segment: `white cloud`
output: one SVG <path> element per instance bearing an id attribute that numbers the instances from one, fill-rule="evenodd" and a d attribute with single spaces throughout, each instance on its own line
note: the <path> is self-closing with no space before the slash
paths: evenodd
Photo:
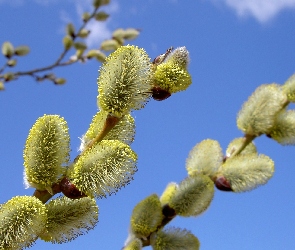
<path id="1" fill-rule="evenodd" d="M 294 9 L 295 7 L 295 0 L 223 0 L 224 3 L 236 11 L 237 15 L 241 17 L 253 16 L 255 18 L 260 22 L 263 23 L 268 21 L 275 17 L 277 14 L 283 10 L 288 9 Z"/>

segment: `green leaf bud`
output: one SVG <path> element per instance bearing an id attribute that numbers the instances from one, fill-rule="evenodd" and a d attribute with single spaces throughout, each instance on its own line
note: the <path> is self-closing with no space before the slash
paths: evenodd
<path id="1" fill-rule="evenodd" d="M 17 63 L 17 60 L 15 59 L 10 59 L 7 61 L 7 65 L 10 67 L 14 67 Z"/>
<path id="2" fill-rule="evenodd" d="M 105 21 L 109 16 L 109 14 L 105 13 L 107 12 L 101 11 L 95 14 L 95 20 L 100 21 Z"/>
<path id="3" fill-rule="evenodd" d="M 101 6 L 106 5 L 110 3 L 110 0 L 93 0 L 93 5 L 96 9 L 97 8 Z"/>
<path id="4" fill-rule="evenodd" d="M 116 39 L 120 39 L 124 38 L 125 32 L 125 30 L 121 28 L 116 29 L 112 34 L 112 37 Z"/>
<path id="5" fill-rule="evenodd" d="M 66 83 L 66 79 L 64 78 L 56 78 L 54 81 L 54 83 L 58 85 L 62 85 Z"/>
<path id="6" fill-rule="evenodd" d="M 138 203 L 134 208 L 132 212 L 131 221 L 131 230 L 137 237 L 141 238 L 141 237 L 145 238 L 149 236 L 152 232 L 156 231 L 161 224 L 163 219 L 162 208 L 159 198 L 156 194 L 152 194 L 143 200 Z"/>
<path id="7" fill-rule="evenodd" d="M 71 37 L 75 37 L 75 28 L 73 24 L 72 23 L 68 23 L 70 24 L 67 24 L 66 29 L 66 34 L 70 36 Z"/>
<path id="8" fill-rule="evenodd" d="M 82 192 L 91 197 L 106 197 L 107 193 L 109 195 L 118 191 L 122 187 L 128 184 L 132 179 L 134 174 L 137 170 L 136 166 L 137 156 L 128 145 L 116 140 L 103 140 L 83 153 L 69 171 L 69 177 L 72 183 Z"/>
<path id="9" fill-rule="evenodd" d="M 289 102 L 295 102 L 295 74 L 293 74 L 284 84 L 282 87 L 283 92 L 286 94 Z"/>
<path id="10" fill-rule="evenodd" d="M 108 39 L 110 40 L 106 40 L 101 43 L 101 50 L 108 51 L 112 51 L 117 49 L 121 46 L 120 45 L 117 40 L 113 39 Z"/>
<path id="11" fill-rule="evenodd" d="M 177 190 L 178 186 L 178 184 L 173 182 L 172 182 L 170 183 L 169 183 L 164 191 L 161 196 L 160 199 L 161 204 L 164 205 L 169 204 L 169 203 L 171 199 L 175 194 Z"/>
<path id="12" fill-rule="evenodd" d="M 86 38 L 90 33 L 90 31 L 86 29 L 82 29 L 78 34 L 78 36 L 82 38 Z"/>
<path id="13" fill-rule="evenodd" d="M 106 56 L 103 52 L 99 50 L 96 50 L 92 49 L 94 50 L 90 50 L 86 53 L 88 54 L 86 55 L 88 59 L 89 59 L 94 57 L 95 58 L 100 62 L 104 62 L 106 58 Z"/>
<path id="14" fill-rule="evenodd" d="M 151 245 L 153 248 L 153 250 L 198 250 L 200 246 L 200 244 L 198 238 L 194 236 L 191 232 L 185 229 L 183 229 L 171 227 L 167 229 L 158 231 L 158 232 L 152 235 L 151 240 Z"/>
<path id="15" fill-rule="evenodd" d="M 154 74 L 154 85 L 159 87 L 164 90 L 168 91 L 170 93 L 174 93 L 185 90 L 189 87 L 192 82 L 192 80 L 190 75 L 186 69 L 173 62 L 166 62 L 168 63 L 163 63 L 157 66 L 156 70 Z"/>
<path id="16" fill-rule="evenodd" d="M 0 91 L 6 90 L 5 89 L 5 87 L 3 82 L 1 80 L 0 83 Z"/>
<path id="17" fill-rule="evenodd" d="M 123 36 L 124 39 L 128 40 L 132 40 L 137 38 L 137 37 L 140 33 L 141 32 L 137 29 L 131 28 L 129 28 L 125 30 Z"/>
<path id="18" fill-rule="evenodd" d="M 276 122 L 275 125 L 269 135 L 272 139 L 276 140 L 279 143 L 283 145 L 294 145 L 295 143 L 295 111 L 293 110 L 283 110 L 278 113 L 278 114 L 276 118 Z"/>
<path id="19" fill-rule="evenodd" d="M 233 153 L 235 153 L 238 148 L 240 148 L 243 143 L 245 139 L 245 138 L 240 137 L 242 138 L 236 138 L 230 142 L 230 143 L 227 148 L 226 153 L 226 157 L 231 157 Z M 257 154 L 256 146 L 255 146 L 253 142 L 249 143 L 239 154 Z"/>
<path id="20" fill-rule="evenodd" d="M 238 114 L 237 120 L 237 124 L 238 128 L 246 134 L 256 136 L 263 134 L 269 134 L 273 127 L 275 122 L 275 118 L 277 114 L 283 107 L 287 99 L 285 94 L 281 90 L 280 86 L 276 84 L 264 84 L 257 88 L 255 91 L 244 104 L 242 108 Z"/>
<path id="21" fill-rule="evenodd" d="M 124 116 L 120 120 L 115 126 L 104 138 L 104 140 L 119 140 L 126 144 L 130 145 L 133 142 L 135 134 L 135 125 L 134 118 L 129 114 L 128 114 Z M 108 115 L 108 112 L 104 111 L 99 111 L 93 118 L 89 128 L 85 134 L 82 139 L 82 143 L 80 147 L 80 151 L 82 152 L 90 141 L 92 141 L 100 132 L 103 128 L 103 127 Z"/>
<path id="22" fill-rule="evenodd" d="M 7 41 L 3 43 L 2 46 L 2 53 L 5 57 L 10 58 L 14 55 L 14 48 L 12 44 L 9 42 Z"/>
<path id="23" fill-rule="evenodd" d="M 208 176 L 199 174 L 201 175 L 195 175 L 187 178 L 182 181 L 170 201 L 168 205 L 175 210 L 176 214 L 182 216 L 188 217 L 189 216 L 197 216 L 208 208 L 213 198 L 214 192 L 214 185 L 212 181 Z"/>
<path id="24" fill-rule="evenodd" d="M 85 22 L 87 22 L 91 17 L 90 13 L 88 12 L 84 12 L 82 16 L 82 20 Z"/>
<path id="25" fill-rule="evenodd" d="M 45 230 L 45 226 L 47 218 L 45 205 L 41 201 L 35 197 L 31 196 L 16 196 L 0 206 L 0 249 L 22 249 L 31 246 L 37 239 L 39 234 Z"/>
<path id="26" fill-rule="evenodd" d="M 73 41 L 71 37 L 72 36 L 66 35 L 63 39 L 63 44 L 65 49 L 68 50 L 72 47 L 73 43 Z"/>
<path id="27" fill-rule="evenodd" d="M 31 129 L 27 138 L 24 151 L 25 181 L 29 185 L 41 190 L 50 189 L 51 186 L 58 181 L 65 172 L 65 164 L 67 164 L 69 160 L 69 138 L 68 129 L 65 119 L 56 115 L 44 115 L 38 119 Z"/>
<path id="28" fill-rule="evenodd" d="M 235 192 L 240 192 L 249 191 L 257 187 L 266 183 L 272 176 L 274 172 L 274 162 L 268 157 L 264 155 L 258 155 L 256 153 L 252 154 L 241 154 L 227 159 L 225 163 L 222 165 L 220 173 L 227 181 L 230 185 L 231 189 Z"/>
<path id="29" fill-rule="evenodd" d="M 85 43 L 81 42 L 74 42 L 74 44 L 73 44 L 76 50 L 82 50 L 83 51 L 87 49 L 87 45 Z"/>
<path id="30" fill-rule="evenodd" d="M 208 140 L 204 140 L 195 146 L 194 147 L 190 152 L 188 157 L 186 161 L 186 168 L 188 172 L 189 176 L 191 176 L 201 174 L 207 175 L 211 178 L 216 175 L 216 173 L 221 165 L 223 160 L 223 155 L 221 147 L 217 140 L 206 139 Z"/>
<path id="31" fill-rule="evenodd" d="M 3 77 L 6 82 L 13 80 L 15 77 L 14 73 L 10 72 L 8 72 L 4 74 Z"/>
<path id="32" fill-rule="evenodd" d="M 126 246 L 121 250 L 141 250 L 142 248 L 142 243 L 140 239 L 136 238 L 133 239 L 126 244 L 128 245 L 124 245 Z"/>
<path id="33" fill-rule="evenodd" d="M 24 46 L 19 46 L 15 48 L 14 53 L 14 54 L 18 56 L 22 56 L 26 55 L 30 52 L 30 48 L 28 46 L 22 45 Z"/>
<path id="34" fill-rule="evenodd" d="M 152 86 L 151 79 L 151 66 L 150 59 L 144 50 L 137 47 L 127 45 L 129 46 L 123 46 L 118 49 L 107 57 L 105 62 L 100 70 L 100 75 L 98 79 L 99 90 L 98 101 L 98 106 L 102 109 L 118 117 L 128 114 L 133 109 L 137 110 L 143 108 L 151 95 L 150 90 Z"/>
<path id="35" fill-rule="evenodd" d="M 49 241 L 53 243 L 63 243 L 68 242 L 76 238 L 81 235 L 83 235 L 95 227 L 98 221 L 98 207 L 95 200 L 88 197 L 73 200 L 63 196 L 56 199 L 50 201 L 46 206 L 48 213 L 48 218 L 46 226 L 46 231 L 40 235 L 40 238 L 46 241 Z"/>
<path id="36" fill-rule="evenodd" d="M 189 55 L 189 53 L 186 47 L 179 47 L 169 53 L 166 58 L 164 62 L 169 62 L 174 63 L 180 66 L 181 67 L 186 69 L 188 65 L 190 60 Z"/>

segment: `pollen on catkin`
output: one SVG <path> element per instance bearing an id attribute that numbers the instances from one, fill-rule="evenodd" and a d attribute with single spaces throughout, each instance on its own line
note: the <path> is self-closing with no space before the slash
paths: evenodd
<path id="1" fill-rule="evenodd" d="M 11 199 L 5 203 L 1 205 L 0 214 L 0 249 L 22 249 L 26 247 L 30 247 L 36 240 L 41 232 L 45 230 L 45 226 L 47 218 L 46 209 L 44 204 L 40 200 L 35 197 L 31 196 L 16 196 Z"/>
<path id="2" fill-rule="evenodd" d="M 44 115 L 38 119 L 31 129 L 26 142 L 23 157 L 24 155 L 25 179 L 30 185 L 40 190 L 50 189 L 53 184 L 65 173 L 66 169 L 65 167 L 69 160 L 69 151 L 70 153 L 69 141 L 70 141 L 67 124 L 65 120 L 57 115 Z"/>
<path id="3" fill-rule="evenodd" d="M 170 228 L 158 231 L 158 232 L 152 235 L 151 240 L 151 244 L 153 248 L 153 250 L 198 250 L 200 246 L 200 243 L 197 237 L 195 236 L 189 231 L 185 229 L 176 228 L 174 227 L 170 227 Z"/>
<path id="4" fill-rule="evenodd" d="M 119 140 L 129 145 L 133 142 L 135 134 L 135 125 L 134 118 L 129 114 L 123 116 L 120 120 L 115 126 L 116 127 L 112 128 L 104 138 L 106 140 Z M 100 111 L 96 113 L 96 114 L 93 118 L 89 128 L 81 140 L 82 142 L 80 147 L 80 151 L 83 151 L 87 144 L 97 136 L 103 128 L 105 122 L 108 115 L 108 112 L 104 111 Z"/>
<path id="5" fill-rule="evenodd" d="M 240 192 L 249 191 L 257 187 L 266 183 L 272 176 L 274 172 L 274 163 L 269 157 L 262 154 L 258 155 L 255 153 L 251 154 L 243 154 L 228 158 L 221 168 L 220 172 L 230 184 L 231 188 L 234 192 Z"/>
<path id="6" fill-rule="evenodd" d="M 101 198 L 116 192 L 122 187 L 128 184 L 133 178 L 134 173 L 137 171 L 136 163 L 137 159 L 136 153 L 131 149 L 129 145 L 117 140 L 103 140 L 86 151 L 81 155 L 77 161 L 68 171 L 68 176 L 72 183 L 82 192 L 91 197 Z"/>
<path id="7" fill-rule="evenodd" d="M 48 218 L 46 226 L 46 231 L 40 235 L 40 238 L 46 241 L 49 241 L 53 243 L 61 243 L 68 242 L 72 240 L 81 235 L 83 235 L 95 227 L 98 221 L 98 207 L 95 200 L 88 197 L 86 197 L 79 199 L 70 199 L 66 197 L 59 197 L 52 200 L 46 205 L 48 212 Z"/>
<path id="8" fill-rule="evenodd" d="M 283 145 L 294 145 L 295 143 L 295 111 L 293 110 L 281 110 L 276 117 L 276 120 L 275 125 L 269 135 L 272 139 L 276 140 L 279 143 Z"/>
<path id="9" fill-rule="evenodd" d="M 152 194 L 143 200 L 138 203 L 133 209 L 130 222 L 131 230 L 136 237 L 143 238 L 148 237 L 152 232 L 156 231 L 159 226 L 161 225 L 163 217 L 162 211 L 162 207 L 158 196 L 156 194 Z"/>
<path id="10" fill-rule="evenodd" d="M 275 118 L 277 114 L 283 107 L 287 99 L 286 94 L 283 93 L 280 86 L 276 84 L 264 84 L 257 88 L 255 91 L 244 104 L 237 117 L 237 127 L 241 130 L 246 134 L 254 136 L 258 136 L 262 134 L 268 134 L 271 130 L 275 122 Z"/>
<path id="11" fill-rule="evenodd" d="M 284 84 L 282 87 L 283 92 L 287 95 L 288 101 L 293 102 L 295 102 L 295 74 L 293 74 Z"/>
<path id="12" fill-rule="evenodd" d="M 186 68 L 181 67 L 177 63 L 168 61 L 158 65 L 154 74 L 154 85 L 159 87 L 162 89 L 168 91 L 170 94 L 185 90 L 191 85 L 192 81 L 191 77 Z"/>
<path id="13" fill-rule="evenodd" d="M 145 51 L 135 46 L 122 46 L 107 57 L 105 62 L 99 71 L 100 73 L 98 80 L 98 105 L 100 109 L 108 112 L 118 117 L 128 114 L 132 110 L 137 110 L 143 108 L 150 97 L 152 84 L 151 80 L 152 72 L 150 59 Z"/>
<path id="14" fill-rule="evenodd" d="M 175 210 L 176 214 L 182 216 L 187 217 L 192 216 L 196 216 L 205 211 L 209 206 L 213 198 L 214 192 L 214 186 L 213 182 L 209 177 L 205 175 L 200 174 L 198 175 L 190 176 L 182 181 L 179 185 L 176 191 L 169 201 L 168 205 Z"/>
<path id="15" fill-rule="evenodd" d="M 190 176 L 197 174 L 202 174 L 210 176 L 208 177 L 213 177 L 216 173 L 218 169 L 221 165 L 223 160 L 223 155 L 222 150 L 220 145 L 217 140 L 206 139 L 201 142 L 195 146 L 193 148 L 190 152 L 188 157 L 186 161 L 186 168 Z"/>

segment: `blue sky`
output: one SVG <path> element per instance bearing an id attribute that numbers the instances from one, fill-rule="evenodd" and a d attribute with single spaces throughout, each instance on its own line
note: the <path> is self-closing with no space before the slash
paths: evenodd
<path id="1" fill-rule="evenodd" d="M 129 43 L 145 48 L 152 59 L 170 47 L 186 46 L 190 53 L 191 61 L 189 67 L 193 82 L 187 91 L 176 94 L 162 102 L 150 101 L 144 109 L 133 113 L 136 120 L 136 137 L 132 147 L 139 156 L 138 169 L 133 181 L 115 195 L 97 201 L 100 209 L 99 223 L 95 229 L 67 244 L 55 245 L 38 240 L 32 249 L 121 249 L 126 238 L 132 208 L 141 200 L 153 193 L 161 194 L 169 181 L 179 182 L 186 177 L 185 162 L 189 152 L 194 145 L 207 138 L 218 140 L 224 151 L 231 140 L 242 135 L 236 126 L 236 116 L 243 103 L 258 86 L 264 83 L 284 83 L 295 71 L 295 0 L 201 0 L 189 1 L 167 0 L 160 1 L 114 0 L 104 9 L 112 15 L 106 23 L 91 24 L 92 35 L 87 41 L 89 46 L 95 48 L 117 28 L 135 27 L 142 30 L 140 37 Z M 294 235 L 295 225 L 295 198 L 294 194 L 295 158 L 294 146 L 282 146 L 263 136 L 255 140 L 259 153 L 266 154 L 274 160 L 276 170 L 274 176 L 266 185 L 247 193 L 236 194 L 217 191 L 208 210 L 197 218 L 175 218 L 170 225 L 191 230 L 200 240 L 202 249 L 237 250 L 262 250 L 295 249 Z M 68 79 L 64 86 L 54 86 L 51 82 L 35 83 L 31 77 L 23 77 L 6 85 L 6 91 L 0 93 L 0 129 L 1 133 L 0 150 L 0 165 L 2 173 L 0 184 L 0 204 L 17 195 L 31 195 L 34 189 L 23 189 L 23 147 L 30 128 L 37 118 L 45 114 L 59 114 L 67 120 L 71 136 L 72 160 L 77 154 L 81 135 L 86 131 L 91 120 L 97 109 L 96 100 L 99 63 L 90 61 L 85 63 L 57 69 L 55 74 Z M 24 70 L 44 66 L 54 61 L 62 50 L 62 40 L 65 25 L 69 20 L 79 25 L 79 14 L 91 9 L 91 1 L 23 0 L 0 0 L 0 43 L 9 40 L 15 45 L 29 44 L 32 52 L 26 57 L 19 60 L 17 70 Z M 1 66 L 4 60 L 0 59 Z"/>

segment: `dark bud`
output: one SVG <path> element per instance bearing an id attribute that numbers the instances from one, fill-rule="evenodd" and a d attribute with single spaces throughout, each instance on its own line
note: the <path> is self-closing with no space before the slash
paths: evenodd
<path id="1" fill-rule="evenodd" d="M 231 187 L 229 182 L 228 182 L 224 176 L 220 176 L 216 178 L 215 183 L 216 188 L 222 191 L 233 191 Z"/>
<path id="2" fill-rule="evenodd" d="M 152 96 L 154 100 L 161 101 L 166 99 L 170 97 L 171 95 L 171 93 L 170 93 L 166 90 L 159 88 L 161 87 L 156 86 L 152 88 Z"/>
<path id="3" fill-rule="evenodd" d="M 84 197 L 86 197 L 86 195 L 77 189 L 75 185 L 71 183 L 69 179 L 66 177 L 64 177 L 60 183 L 60 188 L 62 193 L 67 197 L 73 199 L 78 199 Z"/>

